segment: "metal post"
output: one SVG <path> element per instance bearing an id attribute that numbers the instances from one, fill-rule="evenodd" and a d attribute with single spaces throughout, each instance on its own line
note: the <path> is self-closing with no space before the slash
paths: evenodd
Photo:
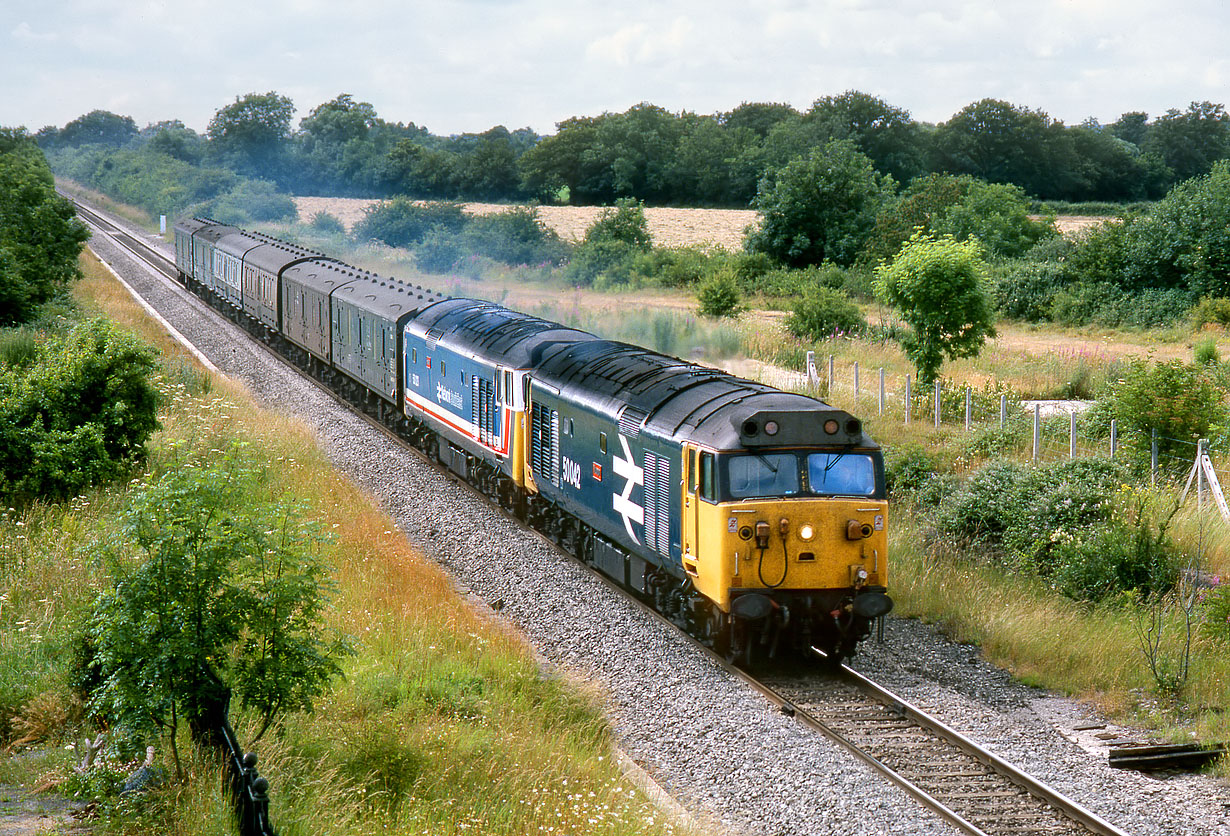
<path id="1" fill-rule="evenodd" d="M 1075 411 L 1069 412 L 1070 422 L 1070 432 L 1069 455 L 1070 460 L 1075 459 L 1076 449 L 1076 415 Z"/>
<path id="2" fill-rule="evenodd" d="M 815 363 L 815 353 L 813 349 L 806 352 L 806 372 L 808 388 L 813 392 L 816 390 L 818 382 Z"/>
<path id="3" fill-rule="evenodd" d="M 883 367 L 879 368 L 879 414 L 883 416 L 885 405 L 885 373 Z"/>
<path id="4" fill-rule="evenodd" d="M 1159 451 L 1158 436 L 1158 432 L 1155 427 L 1151 432 L 1151 487 L 1156 487 L 1157 483 Z"/>
<path id="5" fill-rule="evenodd" d="M 1035 403 L 1033 421 L 1033 463 L 1038 464 L 1040 453 L 1040 404 Z"/>
<path id="6" fill-rule="evenodd" d="M 1117 419 L 1112 419 L 1110 427 L 1110 457 L 1113 461 L 1117 453 L 1118 442 Z"/>
<path id="7" fill-rule="evenodd" d="M 860 378 L 859 363 L 856 359 L 854 363 L 854 396 L 856 406 L 858 401 L 860 392 Z"/>
<path id="8" fill-rule="evenodd" d="M 967 432 L 970 430 L 972 413 L 971 404 L 971 394 L 970 387 L 967 385 L 965 389 L 965 429 Z"/>
<path id="9" fill-rule="evenodd" d="M 167 228 L 167 216 L 164 214 L 160 214 L 159 229 L 161 235 L 165 235 Z"/>
<path id="10" fill-rule="evenodd" d="M 834 375 L 834 357 L 831 353 L 828 357 L 828 386 L 827 391 L 830 397 L 833 391 Z"/>
<path id="11" fill-rule="evenodd" d="M 1000 428 L 1002 429 L 1005 427 L 1007 418 L 1007 398 L 1006 394 L 1001 394 L 1000 403 Z"/>
<path id="12" fill-rule="evenodd" d="M 934 426 L 938 429 L 941 423 L 941 383 L 938 378 L 934 384 Z"/>
<path id="13" fill-rule="evenodd" d="M 910 421 L 911 404 L 912 400 L 911 385 L 911 376 L 907 374 L 905 381 L 905 424 L 908 425 Z"/>

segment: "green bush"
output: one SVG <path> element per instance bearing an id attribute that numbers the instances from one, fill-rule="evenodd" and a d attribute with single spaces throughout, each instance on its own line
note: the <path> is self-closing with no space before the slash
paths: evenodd
<path id="1" fill-rule="evenodd" d="M 1051 320 L 1055 295 L 1067 284 L 1063 265 L 1052 262 L 1022 262 L 1011 268 L 997 285 L 997 304 L 1003 315 L 1028 322 L 1041 322 Z"/>
<path id="2" fill-rule="evenodd" d="M 633 199 L 621 199 L 616 201 L 615 207 L 604 210 L 596 221 L 587 230 L 584 240 L 586 244 L 601 241 L 618 241 L 638 250 L 649 250 L 652 244 L 643 203 Z"/>
<path id="3" fill-rule="evenodd" d="M 465 252 L 459 235 L 442 226 L 436 226 L 427 231 L 414 248 L 414 258 L 416 266 L 425 272 L 442 274 L 451 272 L 462 258 Z"/>
<path id="4" fill-rule="evenodd" d="M 654 248 L 635 257 L 632 266 L 633 273 L 644 278 L 646 282 L 668 287 L 696 287 L 706 278 L 721 269 L 727 258 L 721 254 L 711 254 L 697 247 L 674 247 L 670 248 Z"/>
<path id="5" fill-rule="evenodd" d="M 535 207 L 520 207 L 509 210 L 470 218 L 461 233 L 461 244 L 468 252 L 510 265 L 560 264 L 567 255 L 568 247 L 555 232 L 544 226 Z"/>
<path id="6" fill-rule="evenodd" d="M 1064 595 L 1075 600 L 1102 601 L 1125 592 L 1134 593 L 1146 599 L 1156 594 L 1170 591 L 1178 576 L 1178 563 L 1175 550 L 1165 532 L 1165 524 L 1155 530 L 1149 517 L 1139 509 L 1137 519 L 1128 521 L 1114 519 L 1083 537 L 1067 539 L 1056 544 L 1051 562 L 1050 581 Z"/>
<path id="7" fill-rule="evenodd" d="M 840 292 L 823 286 L 811 289 L 797 304 L 785 323 L 788 331 L 798 337 L 818 341 L 836 337 L 861 333 L 866 327 L 866 322 L 859 308 Z"/>
<path id="8" fill-rule="evenodd" d="M 0 367 L 0 496 L 9 502 L 27 502 L 34 499 L 71 497 L 93 485 L 119 478 L 145 456 L 145 442 L 158 426 L 156 411 L 159 396 L 148 379 L 155 367 L 153 350 L 102 321 L 82 323 L 64 337 L 53 337 L 38 349 L 36 358 L 25 367 Z"/>
<path id="9" fill-rule="evenodd" d="M 1222 327 L 1230 327 L 1230 299 L 1222 297 L 1213 298 L 1205 297 L 1198 302 L 1192 309 L 1190 314 L 1193 328 L 1200 330 L 1209 325 L 1214 325 Z"/>
<path id="10" fill-rule="evenodd" d="M 728 268 L 715 272 L 702 282 L 698 291 L 699 312 L 702 316 L 718 318 L 735 316 L 739 311 L 740 296 L 739 289 L 732 271 Z"/>
<path id="11" fill-rule="evenodd" d="M 643 250 L 619 239 L 600 239 L 581 243 L 574 251 L 565 268 L 565 275 L 573 283 L 584 286 L 596 284 L 609 286 L 627 284 L 634 274 L 634 267 Z"/>
<path id="12" fill-rule="evenodd" d="M 363 218 L 355 225 L 352 234 L 358 241 L 377 240 L 394 247 L 408 247 L 419 243 L 431 229 L 438 227 L 453 233 L 460 232 L 467 220 L 459 203 L 443 202 L 420 204 L 404 197 L 397 197 L 366 208 Z"/>
<path id="13" fill-rule="evenodd" d="M 205 214 L 223 223 L 242 225 L 254 222 L 291 221 L 297 220 L 298 214 L 295 202 L 290 196 L 280 192 L 274 182 L 258 179 L 241 180 L 234 188 L 203 206 Z"/>
<path id="14" fill-rule="evenodd" d="M 335 216 L 325 211 L 319 211 L 313 215 L 310 221 L 310 225 L 314 231 L 330 234 L 342 234 L 346 232 L 345 227 L 341 220 Z"/>
<path id="15" fill-rule="evenodd" d="M 916 492 L 935 477 L 939 468 L 936 459 L 921 446 L 916 443 L 898 448 L 890 448 L 885 455 L 885 475 L 888 494 L 893 498 Z"/>
<path id="16" fill-rule="evenodd" d="M 1162 454 L 1190 460 L 1194 444 L 1199 438 L 1208 436 L 1212 428 L 1227 420 L 1226 393 L 1220 386 L 1214 367 L 1192 365 L 1175 360 L 1159 364 L 1139 359 L 1131 362 L 1112 384 L 1105 409 L 1109 418 L 1117 419 L 1121 437 L 1127 445 L 1134 445 L 1141 458 L 1149 453 L 1150 431 L 1157 430 L 1159 437 L 1159 450 Z"/>

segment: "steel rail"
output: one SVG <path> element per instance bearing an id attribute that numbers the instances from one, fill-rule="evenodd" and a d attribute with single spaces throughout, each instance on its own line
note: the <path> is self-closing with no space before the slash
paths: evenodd
<path id="1" fill-rule="evenodd" d="M 647 614 L 670 627 L 727 673 L 743 681 L 786 715 L 839 744 L 922 805 L 969 836 L 989 836 L 986 832 L 930 793 L 749 672 L 735 666 L 653 607 L 590 566 L 595 577 Z M 1096 836 L 1129 836 L 1126 833 L 1051 787 L 1025 773 L 883 687 L 843 664 L 838 671 L 842 677 L 877 701 L 888 706 L 1016 785 L 1032 796 L 1053 806 L 1065 816 Z M 307 373 L 269 346 L 253 338 L 252 343 L 315 385 L 332 399 L 368 424 L 407 449 L 455 483 L 464 486 L 496 508 L 501 508 L 493 499 L 403 438 L 373 416 Z M 95 225 L 127 252 L 168 278 L 176 288 L 183 289 L 174 279 L 174 262 L 69 196 L 77 207 L 99 221 Z M 515 516 L 510 516 L 517 525 L 552 547 L 575 559 L 563 546 Z M 171 271 L 157 265 L 137 250 L 143 250 L 162 263 L 171 265 Z M 813 648 L 817 656 L 824 657 L 823 652 Z M 103 223 L 117 232 L 102 229 Z M 191 299 L 200 298 L 184 291 Z"/>
<path id="2" fill-rule="evenodd" d="M 1034 797 L 1051 805 L 1065 816 L 1098 836 L 1127 836 L 1126 833 L 1052 787 L 1029 775 L 899 696 L 843 664 L 840 669 L 840 674 L 861 690 L 949 743 L 1013 783 Z"/>

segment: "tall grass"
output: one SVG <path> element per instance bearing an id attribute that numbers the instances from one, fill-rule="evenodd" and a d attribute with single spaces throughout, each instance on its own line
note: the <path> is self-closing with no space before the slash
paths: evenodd
<path id="1" fill-rule="evenodd" d="M 237 449 L 266 472 L 263 492 L 292 492 L 308 502 L 325 528 L 337 536 L 330 555 L 337 584 L 327 621 L 352 638 L 356 653 L 344 663 L 344 675 L 310 713 L 289 715 L 259 743 L 260 772 L 271 780 L 272 820 L 283 834 L 454 833 L 536 834 L 546 832 L 588 834 L 671 833 L 675 826 L 624 780 L 612 757 L 611 736 L 599 695 L 583 684 L 543 673 L 522 638 L 461 600 L 443 570 L 413 551 L 385 513 L 332 467 L 308 428 L 287 415 L 266 412 L 253 404 L 243 387 L 226 378 L 206 376 L 171 345 L 160 380 L 162 428 L 152 441 L 150 458 L 132 480 L 65 503 L 0 513 L 0 738 L 39 721 L 49 704 L 71 706 L 63 716 L 45 716 L 32 744 L 56 754 L 86 727 L 69 681 L 74 647 L 93 599 L 108 579 L 93 546 L 111 530 L 128 493 L 169 468 Z M 232 832 L 216 769 L 200 763 L 184 785 L 170 785 L 154 799 L 161 833 L 186 834 Z M 78 290 L 84 303 L 144 331 L 151 329 L 123 292 L 114 293 L 91 266 Z M 146 814 L 118 808 L 108 821 L 120 830 L 136 829 Z M 258 721 L 236 705 L 232 719 L 244 741 L 253 735 Z M 55 754 L 40 769 L 67 773 L 67 755 Z M 0 771 L 32 782 L 35 777 L 0 758 Z"/>

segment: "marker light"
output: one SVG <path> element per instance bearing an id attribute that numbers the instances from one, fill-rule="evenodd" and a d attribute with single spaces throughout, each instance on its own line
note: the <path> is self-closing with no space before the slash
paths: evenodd
<path id="1" fill-rule="evenodd" d="M 804 541 L 809 541 L 814 537 L 815 531 L 813 527 L 810 523 L 804 523 L 799 529 L 799 537 Z"/>

